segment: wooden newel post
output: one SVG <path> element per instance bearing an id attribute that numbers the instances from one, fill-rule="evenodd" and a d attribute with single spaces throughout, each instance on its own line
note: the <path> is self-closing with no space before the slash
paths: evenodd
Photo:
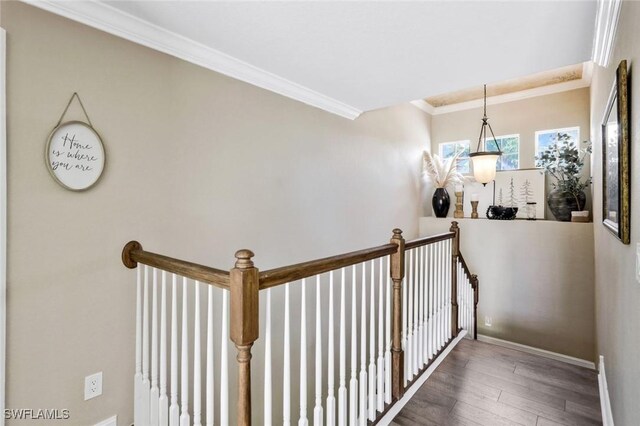
<path id="1" fill-rule="evenodd" d="M 243 426 L 251 426 L 251 376 L 250 372 L 251 348 L 259 333 L 259 272 L 251 259 L 254 255 L 250 250 L 240 250 L 235 254 L 236 260 L 235 266 L 230 272 L 230 336 L 237 349 L 238 375 L 238 391 L 237 424 Z"/>
<path id="2" fill-rule="evenodd" d="M 404 354 L 402 348 L 402 281 L 404 277 L 405 249 L 405 242 L 400 229 L 394 229 L 391 243 L 398 246 L 397 251 L 391 255 L 391 265 L 390 272 L 393 283 L 392 332 L 392 396 L 394 400 L 398 400 L 403 396 L 404 390 L 403 383 L 404 361 Z"/>
<path id="3" fill-rule="evenodd" d="M 451 262 L 451 304 L 452 308 L 451 315 L 451 335 L 455 338 L 458 334 L 458 315 L 457 292 L 457 264 L 460 251 L 459 246 L 460 236 L 460 232 L 457 221 L 453 221 L 450 231 L 456 233 L 452 241 Z"/>
<path id="4" fill-rule="evenodd" d="M 479 285 L 478 276 L 474 273 L 471 277 L 471 284 L 474 291 L 474 302 L 473 319 L 474 339 L 477 340 L 477 307 L 479 299 Z"/>

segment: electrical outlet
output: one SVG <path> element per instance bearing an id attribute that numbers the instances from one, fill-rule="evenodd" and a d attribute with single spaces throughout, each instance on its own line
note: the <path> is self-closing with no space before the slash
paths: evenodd
<path id="1" fill-rule="evenodd" d="M 640 243 L 637 243 L 636 260 L 636 279 L 640 284 Z"/>
<path id="2" fill-rule="evenodd" d="M 85 377 L 84 395 L 84 399 L 87 400 L 94 398 L 102 394 L 102 372 L 99 372 Z"/>
<path id="3" fill-rule="evenodd" d="M 492 317 L 488 316 L 485 316 L 485 326 L 490 327 L 492 326 Z"/>

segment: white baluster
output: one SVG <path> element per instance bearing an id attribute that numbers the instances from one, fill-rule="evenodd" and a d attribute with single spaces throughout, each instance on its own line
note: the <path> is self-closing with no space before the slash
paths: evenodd
<path id="1" fill-rule="evenodd" d="M 157 310 L 158 300 L 158 290 L 157 269 L 152 267 L 153 279 L 152 284 L 153 288 L 152 305 L 151 344 L 151 379 L 150 402 L 150 407 L 149 424 L 152 426 L 158 426 L 159 418 L 159 398 L 158 375 L 158 314 Z"/>
<path id="2" fill-rule="evenodd" d="M 220 365 L 220 424 L 223 426 L 228 426 L 229 422 L 229 403 L 228 399 L 229 391 L 229 381 L 228 374 L 229 368 L 228 361 L 229 339 L 229 290 L 223 290 L 222 305 L 221 338 Z"/>
<path id="3" fill-rule="evenodd" d="M 159 426 L 168 426 L 168 413 L 167 380 L 167 341 L 166 343 L 167 331 L 166 304 L 166 272 L 162 270 L 161 304 L 160 327 L 160 380 L 159 413 Z"/>
<path id="4" fill-rule="evenodd" d="M 177 286 L 177 278 L 176 274 L 172 274 L 172 294 L 171 321 L 171 404 L 169 410 L 169 426 L 179 426 L 179 421 L 178 388 L 179 384 L 178 373 L 178 339 Z"/>
<path id="5" fill-rule="evenodd" d="M 386 284 L 386 311 L 385 324 L 386 328 L 385 337 L 386 346 L 385 355 L 385 403 L 390 405 L 392 396 L 391 391 L 391 346 L 392 342 L 391 329 L 391 289 L 390 256 L 387 257 Z"/>
<path id="6" fill-rule="evenodd" d="M 290 371 L 291 367 L 290 362 L 290 321 L 289 282 L 285 286 L 285 291 L 284 338 L 283 374 L 283 425 L 286 426 L 290 425 L 291 401 L 291 378 Z"/>
<path id="7" fill-rule="evenodd" d="M 307 411 L 307 356 L 306 323 L 306 280 L 302 279 L 301 288 L 301 316 L 300 321 L 301 321 L 300 344 L 300 415 L 298 423 L 298 426 L 308 426 Z"/>
<path id="8" fill-rule="evenodd" d="M 451 302 L 452 288 L 452 275 L 451 270 L 452 259 L 451 240 L 447 240 L 447 246 L 448 246 L 446 259 L 447 277 L 447 297 L 446 301 L 447 313 L 447 322 L 446 335 L 448 340 L 453 336 L 452 329 L 452 306 Z"/>
<path id="9" fill-rule="evenodd" d="M 327 395 L 326 404 L 326 420 L 327 426 L 335 426 L 336 402 L 334 388 L 335 385 L 334 380 L 335 375 L 334 366 L 334 362 L 335 358 L 334 353 L 334 293 L 333 289 L 334 285 L 333 270 L 329 274 L 329 321 L 327 356 L 328 360 Z"/>
<path id="10" fill-rule="evenodd" d="M 376 350 L 375 341 L 376 330 L 375 311 L 375 295 L 376 291 L 375 266 L 375 262 L 373 259 L 370 264 L 371 274 L 370 300 L 369 311 L 369 329 L 370 333 L 369 338 L 369 351 L 368 384 L 368 417 L 371 421 L 375 420 L 376 404 L 377 406 L 376 399 L 377 371 L 375 361 Z M 366 312 L 366 308 L 362 311 Z"/>
<path id="11" fill-rule="evenodd" d="M 183 278 L 182 311 L 182 336 L 181 359 L 181 405 L 180 426 L 190 426 L 190 416 L 188 410 L 189 405 L 188 394 L 188 322 L 188 297 L 188 282 L 187 278 Z"/>
<path id="12" fill-rule="evenodd" d="M 341 285 L 340 314 L 339 347 L 339 378 L 338 401 L 338 426 L 347 426 L 347 416 L 348 412 L 347 403 L 346 372 L 346 326 L 345 299 L 346 295 L 345 286 L 345 268 L 341 268 Z"/>
<path id="13" fill-rule="evenodd" d="M 142 308 L 142 265 L 139 265 L 136 270 L 136 323 L 135 358 L 134 394 L 134 420 L 135 424 L 141 424 L 143 420 L 142 417 L 142 411 L 144 410 L 143 401 L 143 386 L 142 363 Z"/>
<path id="14" fill-rule="evenodd" d="M 402 349 L 407 357 L 408 345 L 409 342 L 408 337 L 408 296 L 407 298 L 408 290 L 408 278 L 407 280 L 408 263 L 405 256 L 405 262 L 404 266 L 405 270 L 405 273 L 402 284 Z M 404 363 L 403 374 L 403 384 L 406 388 L 408 381 L 408 361 L 405 357 Z"/>
<path id="15" fill-rule="evenodd" d="M 436 269 L 436 278 L 434 292 L 435 290 L 435 341 L 434 354 L 436 354 L 440 348 L 441 344 L 441 316 L 440 312 L 441 304 L 441 274 L 442 270 L 441 265 L 441 248 L 440 243 L 435 243 L 436 255 L 435 263 Z"/>
<path id="16" fill-rule="evenodd" d="M 418 259 L 417 264 L 419 268 L 418 297 L 419 301 L 418 306 L 418 337 L 417 360 L 418 371 L 422 368 L 424 356 L 424 317 L 423 313 L 424 305 L 424 267 L 423 260 L 424 246 L 421 246 L 417 251 Z"/>
<path id="17" fill-rule="evenodd" d="M 427 314 L 427 361 L 432 358 L 433 348 L 433 323 L 432 317 L 433 309 L 432 310 L 433 297 L 433 245 L 428 245 L 427 248 Z"/>
<path id="18" fill-rule="evenodd" d="M 357 424 L 358 410 L 358 390 L 357 367 L 357 313 L 356 288 L 357 284 L 356 273 L 356 267 L 355 264 L 352 268 L 352 311 L 351 320 L 351 374 L 349 394 L 350 412 L 348 425 L 354 426 Z"/>
<path id="19" fill-rule="evenodd" d="M 315 393 L 314 422 L 314 426 L 323 426 L 322 388 L 322 340 L 321 317 L 321 282 L 320 277 L 318 274 L 316 277 L 316 332 L 315 373 Z"/>
<path id="20" fill-rule="evenodd" d="M 215 411 L 214 402 L 215 395 L 214 368 L 214 326 L 213 313 L 214 309 L 213 304 L 213 287 L 209 284 L 208 289 L 207 316 L 207 347 L 206 351 L 207 355 L 206 364 L 206 422 L 207 426 L 212 426 L 215 424 L 214 409 Z"/>
<path id="21" fill-rule="evenodd" d="M 408 274 L 406 274 L 407 292 L 408 303 L 407 310 L 407 325 L 408 331 L 407 346 L 405 352 L 406 373 L 407 380 L 411 380 L 413 377 L 413 292 L 414 285 L 413 268 L 413 250 L 409 250 Z"/>
<path id="22" fill-rule="evenodd" d="M 267 289 L 266 292 L 265 327 L 265 353 L 264 376 L 264 390 L 263 394 L 264 406 L 264 426 L 272 426 L 272 354 L 271 348 L 272 342 L 271 319 L 271 289 Z"/>
<path id="23" fill-rule="evenodd" d="M 367 285 L 366 278 L 366 263 L 362 263 L 362 281 L 361 286 L 362 290 L 361 299 L 361 326 L 360 330 L 361 344 L 361 364 L 359 380 L 360 391 L 359 394 L 359 422 L 361 426 L 365 426 L 367 419 L 367 400 L 368 398 L 366 357 L 367 351 L 367 326 L 366 289 Z"/>
<path id="24" fill-rule="evenodd" d="M 382 412 L 384 409 L 384 397 L 385 393 L 384 384 L 385 373 L 384 354 L 384 289 L 385 280 L 383 264 L 384 258 L 379 258 L 379 265 L 378 296 L 378 356 L 376 364 L 377 364 L 377 398 L 376 405 L 377 411 Z"/>
<path id="25" fill-rule="evenodd" d="M 200 314 L 200 283 L 195 280 L 194 323 L 194 351 L 193 396 L 193 426 L 201 426 L 201 403 L 202 399 L 201 388 L 201 337 Z"/>
<path id="26" fill-rule="evenodd" d="M 423 298 L 422 296 L 423 304 L 422 313 L 423 335 L 423 343 L 422 350 L 423 354 L 422 359 L 422 364 L 427 365 L 429 355 L 428 350 L 428 255 L 429 245 L 423 247 L 422 260 L 423 282 L 422 286 Z"/>
<path id="27" fill-rule="evenodd" d="M 142 398 L 141 405 L 143 409 L 141 413 L 142 424 L 146 425 L 150 424 L 150 391 L 149 368 L 149 352 L 150 348 L 149 341 L 149 275 L 149 267 L 145 265 L 144 268 L 144 284 L 143 307 L 143 328 L 142 332 L 143 336 L 142 359 Z"/>
<path id="28" fill-rule="evenodd" d="M 420 281 L 419 268 L 420 248 L 413 249 L 414 255 L 414 298 L 413 302 L 414 308 L 414 318 L 413 322 L 414 326 L 413 336 L 414 334 L 413 353 L 412 357 L 413 363 L 413 374 L 417 375 L 419 371 L 419 350 L 421 342 L 420 340 L 419 323 L 419 295 Z"/>

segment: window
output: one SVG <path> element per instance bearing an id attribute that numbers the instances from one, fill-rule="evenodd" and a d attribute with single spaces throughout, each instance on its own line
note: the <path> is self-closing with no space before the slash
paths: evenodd
<path id="1" fill-rule="evenodd" d="M 467 139 L 466 141 L 462 141 L 442 143 L 439 144 L 439 155 L 443 160 L 448 159 L 452 157 L 458 152 L 462 152 L 458 158 L 457 163 L 457 169 L 459 173 L 466 174 L 470 174 L 469 154 L 470 150 L 469 149 L 470 143 Z"/>
<path id="2" fill-rule="evenodd" d="M 514 170 L 519 169 L 519 135 L 513 135 L 499 136 L 495 138 L 499 145 L 502 154 L 499 158 L 497 164 L 497 170 Z M 485 143 L 487 151 L 497 151 L 498 147 L 492 138 L 487 138 Z"/>
<path id="3" fill-rule="evenodd" d="M 556 137 L 559 133 L 565 133 L 569 135 L 574 142 L 578 145 L 580 137 L 580 127 L 571 127 L 569 128 L 552 129 L 548 130 L 538 131 L 535 134 L 535 155 L 538 156 L 546 149 L 555 141 Z"/>

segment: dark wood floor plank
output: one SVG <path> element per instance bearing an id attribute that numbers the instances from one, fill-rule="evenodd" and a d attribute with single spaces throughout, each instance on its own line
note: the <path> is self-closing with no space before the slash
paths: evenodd
<path id="1" fill-rule="evenodd" d="M 516 408 L 474 392 L 468 391 L 463 388 L 456 387 L 440 381 L 436 378 L 430 377 L 428 386 L 432 386 L 448 395 L 456 398 L 458 402 L 462 402 L 480 409 L 491 413 L 515 423 L 528 426 L 535 426 L 538 416 L 526 411 Z"/>
<path id="2" fill-rule="evenodd" d="M 513 373 L 507 374 L 494 371 L 490 373 L 479 369 L 475 369 L 474 364 L 462 370 L 453 370 L 472 377 L 478 377 L 478 375 L 490 376 L 532 389 L 533 390 L 545 393 L 568 400 L 580 403 L 584 405 L 599 404 L 599 398 L 597 394 L 597 389 L 593 392 L 590 388 L 588 393 L 584 393 L 579 389 L 573 389 L 546 382 L 539 381 L 527 376 L 519 375 Z M 443 369 L 450 371 L 445 365 Z"/>
<path id="3" fill-rule="evenodd" d="M 502 392 L 499 401 L 511 406 L 533 413 L 537 415 L 566 425 L 573 426 L 603 425 L 601 421 L 592 419 L 563 410 L 558 410 L 547 406 L 506 392 Z"/>
<path id="4" fill-rule="evenodd" d="M 597 374 L 591 370 L 523 352 L 463 338 L 394 419 L 395 426 L 467 426 L 488 425 L 492 426 L 513 425 L 540 426 L 580 426 L 601 425 L 597 380 Z"/>
<path id="5" fill-rule="evenodd" d="M 514 374 L 526 377 L 540 382 L 567 389 L 571 389 L 584 394 L 598 396 L 598 390 L 597 383 L 587 383 L 586 381 L 578 380 L 572 380 L 566 377 L 557 376 L 552 373 L 546 374 L 542 371 L 520 365 L 515 368 Z"/>
<path id="6" fill-rule="evenodd" d="M 566 411 L 581 415 L 587 417 L 597 420 L 601 420 L 601 409 L 599 405 L 595 405 L 587 406 L 573 402 L 574 401 L 567 401 L 566 406 Z"/>
<path id="7" fill-rule="evenodd" d="M 538 421 L 537 426 L 566 426 L 566 425 L 561 423 L 555 422 L 551 420 L 547 419 L 543 417 L 538 417 Z"/>
<path id="8" fill-rule="evenodd" d="M 490 412 L 481 409 L 475 406 L 459 401 L 454 407 L 450 415 L 466 418 L 484 426 L 519 426 L 521 425 Z"/>

